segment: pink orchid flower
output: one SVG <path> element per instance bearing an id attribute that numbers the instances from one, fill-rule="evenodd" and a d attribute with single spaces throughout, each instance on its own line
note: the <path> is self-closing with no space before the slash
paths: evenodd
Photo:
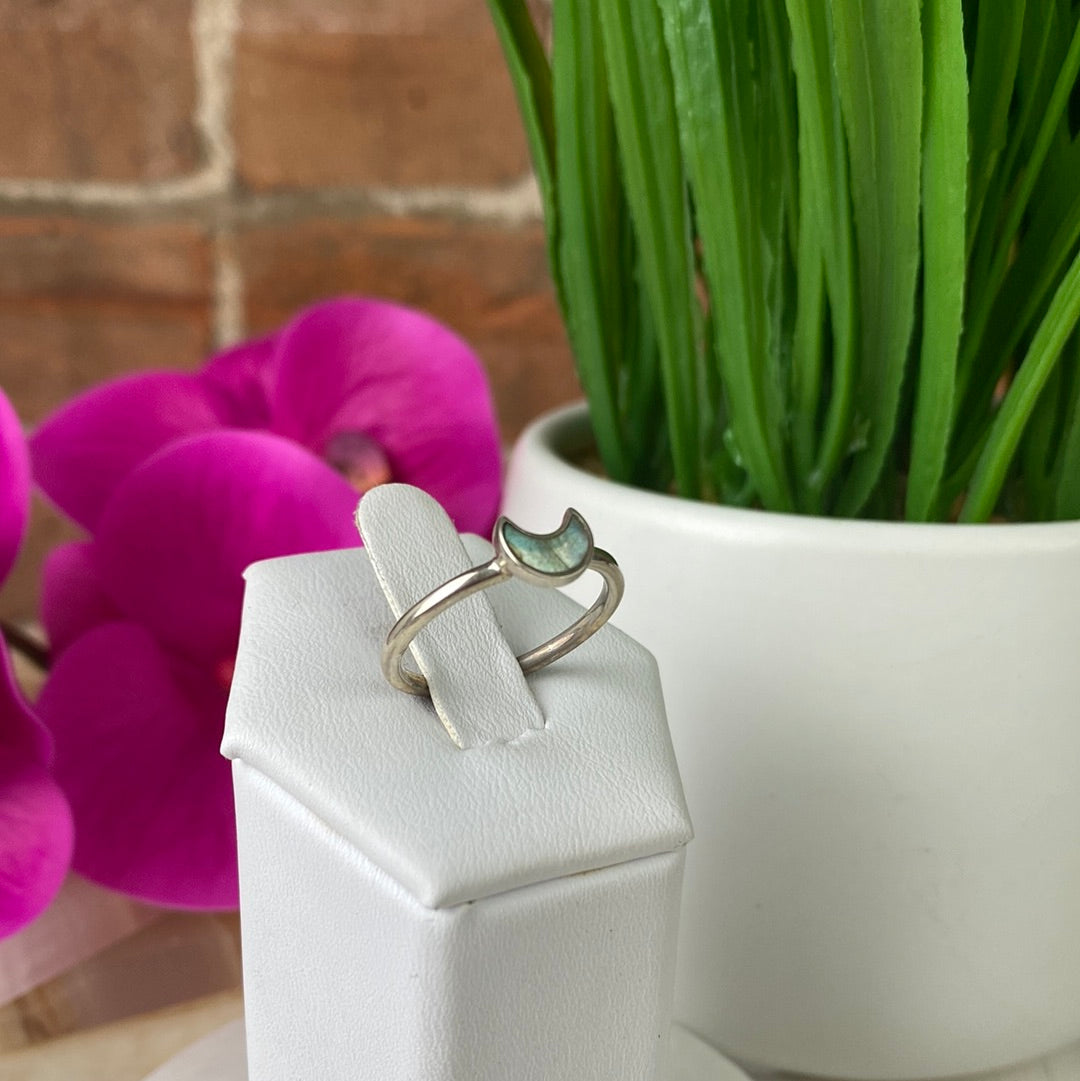
<path id="1" fill-rule="evenodd" d="M 30 442 L 35 477 L 52 501 L 92 533 L 92 539 L 59 546 L 46 562 L 42 617 L 57 656 L 38 706 L 57 743 L 55 772 L 71 802 L 78 828 L 73 865 L 89 878 L 143 899 L 187 908 L 225 908 L 237 904 L 235 834 L 229 766 L 217 752 L 239 630 L 243 568 L 262 558 L 359 544 L 351 517 L 360 491 L 389 478 L 416 484 L 438 497 L 461 529 L 487 532 L 499 499 L 500 452 L 488 388 L 475 355 L 448 330 L 417 312 L 370 300 L 338 300 L 309 309 L 275 334 L 224 352 L 195 375 L 161 372 L 127 377 L 84 394 L 45 421 Z"/>
<path id="2" fill-rule="evenodd" d="M 71 814 L 66 799 L 48 770 L 54 752 L 49 734 L 26 703 L 16 685 L 7 651 L 0 645 L 0 938 L 10 935 L 35 918 L 52 901 L 64 878 L 70 862 L 73 832 Z M 0 582 L 8 576 L 26 529 L 29 499 L 29 463 L 20 423 L 7 398 L 0 392 Z"/>

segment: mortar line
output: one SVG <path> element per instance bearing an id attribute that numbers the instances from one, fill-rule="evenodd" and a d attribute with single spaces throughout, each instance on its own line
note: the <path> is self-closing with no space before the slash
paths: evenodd
<path id="1" fill-rule="evenodd" d="M 235 250 L 235 233 L 231 225 L 222 224 L 215 232 L 213 248 L 214 271 L 213 294 L 213 326 L 214 348 L 221 349 L 230 346 L 243 339 L 246 334 L 246 323 L 244 307 L 244 283 L 241 265 Z"/>
<path id="2" fill-rule="evenodd" d="M 398 216 L 441 214 L 466 220 L 511 225 L 528 224 L 542 220 L 542 205 L 532 176 L 501 188 L 430 187 L 416 188 L 312 188 L 266 192 L 246 192 L 229 185 L 224 190 L 189 187 L 184 193 L 174 183 L 162 194 L 163 185 L 111 186 L 103 198 L 97 184 L 88 181 L 71 186 L 65 182 L 0 180 L 0 216 L 35 210 L 102 211 L 137 210 L 149 213 L 177 209 L 197 210 L 209 204 L 238 222 L 250 222 L 272 217 L 293 216 L 300 218 L 323 212 L 344 211 L 359 214 L 383 213 Z M 71 195 L 78 187 L 78 198 Z"/>
<path id="3" fill-rule="evenodd" d="M 403 216 L 412 213 L 450 212 L 471 220 L 496 222 L 513 225 L 539 220 L 542 216 L 542 206 L 538 186 L 534 177 L 530 174 L 510 186 L 497 189 L 478 189 L 446 187 L 390 189 L 379 187 L 368 189 L 367 195 L 374 207 L 385 212 Z"/>
<path id="4" fill-rule="evenodd" d="M 231 129 L 231 112 L 233 84 L 235 39 L 239 25 L 240 0 L 194 0 L 192 16 L 192 34 L 194 46 L 197 93 L 196 122 L 202 133 L 207 150 L 207 165 L 205 173 L 217 192 L 227 191 L 233 182 L 235 158 Z"/>
<path id="5" fill-rule="evenodd" d="M 195 0 L 192 22 L 193 38 L 196 44 L 196 75 L 199 92 L 198 121 L 207 147 L 208 170 L 214 174 L 217 192 L 229 193 L 235 185 L 235 151 L 231 127 L 235 42 L 239 19 L 239 0 Z M 212 245 L 212 331 L 216 350 L 231 344 L 243 337 L 242 275 L 235 254 L 233 222 L 219 214 L 215 217 Z"/>
<path id="6" fill-rule="evenodd" d="M 542 208 L 535 180 L 531 175 L 503 187 L 493 189 L 457 187 L 392 188 L 379 186 L 367 188 L 327 188 L 290 191 L 243 193 L 231 201 L 230 212 L 236 223 L 255 223 L 266 220 L 300 219 L 324 213 L 347 213 L 358 216 L 385 214 L 400 216 L 441 214 L 466 220 L 511 225 L 528 224 L 542 219 Z"/>

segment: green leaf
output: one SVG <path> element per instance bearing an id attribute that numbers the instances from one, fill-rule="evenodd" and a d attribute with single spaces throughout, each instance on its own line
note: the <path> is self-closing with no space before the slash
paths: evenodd
<path id="1" fill-rule="evenodd" d="M 927 76 L 922 177 L 923 297 L 921 354 L 918 368 L 906 505 L 907 519 L 925 521 L 934 515 L 945 464 L 952 416 L 955 379 L 964 300 L 967 151 L 967 80 L 963 36 L 961 0 L 925 0 L 923 11 Z"/>
<path id="2" fill-rule="evenodd" d="M 588 402 L 598 449 L 610 476 L 617 481 L 629 481 L 631 467 L 619 411 L 618 388 L 623 346 L 625 291 L 633 287 L 632 270 L 622 262 L 622 224 L 618 212 L 622 203 L 608 93 L 599 28 L 593 5 L 580 5 L 574 0 L 556 0 L 553 13 L 556 42 L 553 64 L 553 95 L 557 135 L 555 201 L 559 230 L 556 240 L 557 260 L 565 318 Z"/>
<path id="3" fill-rule="evenodd" d="M 747 471 L 766 509 L 791 510 L 794 505 L 786 468 L 783 435 L 787 419 L 780 377 L 780 348 L 767 305 L 778 258 L 774 226 L 784 215 L 767 215 L 762 205 L 767 186 L 773 197 L 782 199 L 781 178 L 760 176 L 762 157 L 758 139 L 774 137 L 752 110 L 762 93 L 753 83 L 746 41 L 735 37 L 735 23 L 745 33 L 751 21 L 745 3 L 718 1 L 716 16 L 708 0 L 660 0 L 675 86 L 683 154 L 693 194 L 712 320 L 737 459 Z"/>
<path id="4" fill-rule="evenodd" d="M 624 184 L 641 256 L 639 265 L 646 296 L 652 309 L 659 352 L 676 486 L 680 494 L 698 497 L 702 491 L 702 435 L 698 421 L 699 410 L 697 305 L 694 285 L 689 207 L 679 151 L 674 98 L 659 14 L 652 0 L 608 0 L 601 4 L 580 6 L 599 11 Z"/>
<path id="5" fill-rule="evenodd" d="M 525 0 L 488 0 L 488 7 L 505 56 L 519 105 L 544 206 L 549 238 L 553 237 L 556 226 L 554 180 L 555 127 L 551 70 Z M 552 271 L 555 275 L 555 265 L 552 261 Z"/>
<path id="6" fill-rule="evenodd" d="M 1041 317 L 1071 255 L 1071 201 L 1077 196 L 1076 161 L 1067 143 L 1056 136 L 1064 124 L 1059 116 L 1035 174 L 1031 156 L 1035 152 L 1059 74 L 1066 60 L 1074 21 L 1069 13 L 1059 14 L 1059 5 L 1039 2 L 1028 5 L 1004 156 L 996 167 L 969 263 L 967 282 L 968 314 L 958 364 L 954 436 L 950 454 L 952 488 L 959 492 L 966 488 L 994 417 L 995 386 L 1013 363 L 1016 348 L 1031 335 L 1034 321 Z M 1011 207 L 1005 193 L 1018 191 L 1025 174 L 1033 183 L 1033 214 L 1027 216 L 1018 241 L 1009 246 L 1007 274 L 995 292 L 988 280 L 997 238 Z M 978 327 L 981 319 L 986 319 L 985 331 Z M 983 315 L 970 314 L 981 307 Z"/>
<path id="7" fill-rule="evenodd" d="M 760 0 L 755 5 L 761 17 L 765 53 L 761 61 L 764 72 L 764 81 L 771 91 L 771 115 L 775 120 L 777 137 L 769 142 L 777 154 L 777 168 L 784 174 L 781 189 L 784 208 L 793 244 L 798 236 L 799 225 L 798 204 L 798 141 L 796 132 L 795 105 L 790 38 L 787 22 L 783 17 L 784 7 L 783 0 Z"/>
<path id="8" fill-rule="evenodd" d="M 797 312 L 792 368 L 793 400 L 793 443 L 805 510 L 821 513 L 823 492 L 831 482 L 849 445 L 856 356 L 856 315 L 854 257 L 846 151 L 839 100 L 835 84 L 831 29 L 827 11 L 815 0 L 787 0 L 799 110 L 799 177 L 800 225 Z M 824 366 L 823 349 L 821 264 L 823 260 L 832 333 L 831 386 L 823 429 L 819 432 Z"/>
<path id="9" fill-rule="evenodd" d="M 999 160 L 996 156 L 984 198 L 980 197 L 978 219 L 969 210 L 968 229 L 968 253 L 969 267 L 967 286 L 969 295 L 982 293 L 993 250 L 993 239 L 1003 217 L 1007 192 L 1015 184 L 1017 167 L 1034 136 L 1032 122 L 1044 112 L 1051 87 L 1043 90 L 1052 42 L 1058 31 L 1056 19 L 1051 12 L 1051 18 L 1029 18 L 1023 29 L 1018 68 L 1015 74 L 1014 103 L 1015 113 L 1005 133 L 1005 155 Z M 962 355 L 959 375 L 958 400 L 966 397 L 973 370 Z M 997 7 L 986 6 L 987 25 L 993 25 L 995 16 L 1001 15 Z"/>
<path id="10" fill-rule="evenodd" d="M 976 289 L 970 321 L 966 329 L 961 363 L 965 368 L 970 367 L 981 350 L 994 303 L 1008 269 L 1012 248 L 1053 141 L 1061 133 L 1062 120 L 1080 68 L 1080 24 L 1076 24 L 1067 54 L 1061 67 L 1029 157 L 1025 163 L 1016 189 L 1010 197 L 1008 210 L 1003 226 L 987 241 L 994 253 L 985 275 L 977 275 L 973 283 Z"/>
<path id="11" fill-rule="evenodd" d="M 959 519 L 966 522 L 987 521 L 992 513 L 1002 490 L 1006 474 L 1030 416 L 1067 340 L 1080 319 L 1080 255 L 1078 253 L 1064 276 L 1003 401 L 977 465 Z"/>
<path id="12" fill-rule="evenodd" d="M 820 503 L 813 492 L 818 435 L 818 412 L 822 389 L 824 366 L 825 279 L 822 246 L 819 240 L 820 219 L 811 203 L 805 182 L 808 170 L 803 169 L 804 178 L 798 247 L 798 282 L 797 311 L 792 351 L 792 448 L 800 509 L 808 513 L 820 513 Z"/>
<path id="13" fill-rule="evenodd" d="M 624 198 L 620 214 L 622 226 L 622 244 L 620 265 L 625 271 L 622 320 L 624 327 L 623 363 L 620 371 L 619 404 L 630 461 L 630 484 L 661 491 L 668 490 L 672 477 L 666 422 L 663 409 L 658 407 L 663 391 L 659 368 L 659 348 L 649 302 L 640 289 L 639 258 L 632 225 Z"/>
<path id="14" fill-rule="evenodd" d="M 977 27 L 971 86 L 971 115 L 970 126 L 972 186 L 967 251 L 973 246 L 988 189 L 1001 151 L 1006 144 L 1008 111 L 1019 61 L 1025 14 L 1025 0 L 991 0 L 978 6 Z"/>
<path id="15" fill-rule="evenodd" d="M 847 135 L 859 266 L 861 349 L 855 411 L 865 416 L 869 425 L 866 449 L 854 459 L 838 500 L 838 512 L 845 515 L 858 515 L 877 482 L 895 433 L 903 377 L 914 321 L 915 290 L 919 259 L 919 220 L 922 108 L 922 43 L 918 0 L 830 0 L 836 46 L 837 79 Z"/>
<path id="16" fill-rule="evenodd" d="M 1058 459 L 1055 466 L 1053 517 L 1057 519 L 1080 519 L 1080 333 L 1074 332 L 1073 337 L 1066 347 L 1066 356 L 1061 360 L 1071 368 L 1071 393 L 1067 404 L 1064 428 L 1059 441 Z"/>
<path id="17" fill-rule="evenodd" d="M 1018 459 L 1023 480 L 1022 490 L 1023 502 L 1022 516 L 1026 520 L 1045 521 L 1052 515 L 1052 485 L 1051 478 L 1054 441 L 1059 418 L 1062 383 L 1062 364 L 1056 364 L 1047 379 L 1025 428 L 1019 447 Z"/>
<path id="18" fill-rule="evenodd" d="M 1005 370 L 1016 348 L 1030 331 L 1032 322 L 1044 308 L 1080 238 L 1080 186 L 1075 183 L 1080 174 L 1080 139 L 1076 139 L 1069 151 L 1058 190 L 1047 190 L 1039 201 L 1033 222 L 1023 237 L 994 304 L 985 339 L 984 355 L 979 364 L 983 382 L 995 382 Z"/>

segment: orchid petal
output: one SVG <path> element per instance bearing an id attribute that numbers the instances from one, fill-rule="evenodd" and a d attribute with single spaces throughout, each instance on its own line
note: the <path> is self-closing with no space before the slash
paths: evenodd
<path id="1" fill-rule="evenodd" d="M 76 825 L 74 869 L 101 884 L 151 902 L 194 908 L 231 908 L 237 904 L 235 833 L 230 767 L 218 752 L 227 694 L 204 673 L 172 663 L 146 630 L 132 623 L 112 623 L 95 628 L 70 646 L 58 659 L 39 700 L 39 710 L 56 737 L 55 774 L 70 801 Z"/>
<path id="2" fill-rule="evenodd" d="M 302 447 L 267 433 L 227 431 L 193 437 L 171 446 L 132 473 L 118 489 L 102 517 L 96 541 L 95 561 L 107 594 L 127 616 L 148 627 L 162 644 L 202 663 L 223 664 L 236 653 L 243 588 L 242 573 L 254 561 L 275 556 L 353 546 L 359 542 L 352 519 L 357 495 L 343 479 Z"/>
<path id="3" fill-rule="evenodd" d="M 11 569 L 26 531 L 29 508 L 30 472 L 28 452 L 21 424 L 7 397 L 0 391 L 0 582 L 6 577 Z"/>
<path id="4" fill-rule="evenodd" d="M 440 501 L 461 530 L 489 533 L 499 498 L 501 455 L 490 395 L 482 367 L 468 346 L 447 328 L 421 313 L 386 302 L 354 298 L 323 303 L 300 315 L 281 332 L 277 358 L 277 378 L 272 405 L 274 430 L 307 446 L 322 457 L 333 438 L 344 433 L 359 432 L 378 442 L 388 457 L 395 480 L 422 487 Z"/>
<path id="5" fill-rule="evenodd" d="M 0 746 L 0 939 L 14 933 L 41 913 L 57 893 L 70 864 L 73 836 L 71 813 L 63 793 L 41 764 L 8 747 Z"/>
<path id="6" fill-rule="evenodd" d="M 204 388 L 214 396 L 225 425 L 242 428 L 268 428 L 270 421 L 270 401 L 274 378 L 274 357 L 278 336 L 274 334 L 237 344 L 211 358 L 197 377 Z"/>
<path id="7" fill-rule="evenodd" d="M 66 515 L 93 531 L 112 492 L 130 472 L 158 450 L 181 437 L 222 427 L 222 420 L 213 399 L 196 376 L 170 372 L 152 372 L 113 380 L 77 397 L 47 418 L 35 431 L 29 442 L 35 481 Z"/>
<path id="8" fill-rule="evenodd" d="M 51 649 L 57 655 L 83 633 L 95 626 L 122 618 L 120 611 L 105 593 L 94 559 L 95 544 L 83 541 L 60 544 L 49 553 L 44 564 L 40 611 Z"/>

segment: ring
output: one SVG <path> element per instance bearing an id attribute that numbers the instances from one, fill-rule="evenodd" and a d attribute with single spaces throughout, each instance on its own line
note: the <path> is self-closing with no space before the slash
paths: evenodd
<path id="1" fill-rule="evenodd" d="M 513 577 L 531 585 L 556 588 L 569 584 L 591 569 L 599 573 L 603 582 L 599 597 L 576 621 L 554 637 L 516 657 L 525 675 L 551 664 L 588 640 L 610 617 L 622 599 L 624 582 L 622 573 L 612 555 L 595 547 L 589 526 L 577 511 L 568 509 L 559 528 L 550 534 L 533 534 L 519 528 L 503 516 L 498 519 L 493 530 L 494 559 L 459 574 L 431 592 L 404 612 L 389 632 L 381 656 L 383 674 L 396 689 L 415 695 L 430 694 L 426 677 L 403 666 L 404 654 L 417 633 L 454 603 Z"/>

